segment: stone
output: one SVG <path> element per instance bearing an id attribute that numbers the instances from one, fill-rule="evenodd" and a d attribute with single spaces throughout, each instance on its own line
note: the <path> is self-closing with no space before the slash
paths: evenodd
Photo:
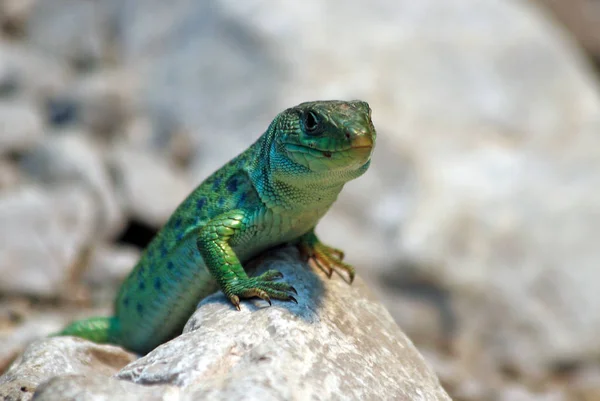
<path id="1" fill-rule="evenodd" d="M 97 205 L 97 210 L 93 225 L 98 239 L 113 237 L 123 229 L 125 223 L 123 210 L 118 202 L 117 195 L 107 167 L 104 162 L 104 156 L 99 147 L 88 138 L 84 132 L 77 130 L 65 130 L 50 136 L 27 154 L 21 161 L 21 168 L 29 177 L 46 186 L 55 186 L 70 183 L 77 183 L 83 189 L 87 189 Z"/>
<path id="2" fill-rule="evenodd" d="M 81 280 L 91 291 L 92 298 L 98 300 L 96 304 L 106 304 L 111 305 L 122 282 L 132 270 L 139 259 L 141 253 L 139 249 L 129 246 L 117 246 L 104 244 L 100 244 L 94 248 L 88 268 L 82 274 Z"/>
<path id="3" fill-rule="evenodd" d="M 126 123 L 133 113 L 135 106 L 134 100 L 135 86 L 135 76 L 122 69 L 108 69 L 85 75 L 82 79 L 76 81 L 65 96 L 68 99 L 73 99 L 74 104 L 80 109 L 77 117 L 80 123 L 88 130 L 107 140 L 120 136 Z"/>
<path id="4" fill-rule="evenodd" d="M 600 21 L 600 6 L 597 1 L 591 0 L 535 0 L 541 5 L 547 7 L 550 12 L 564 25 L 575 38 L 596 60 L 600 60 L 600 26 L 597 21 Z"/>
<path id="5" fill-rule="evenodd" d="M 19 170 L 16 164 L 8 160 L 0 159 L 0 191 L 4 191 L 16 188 L 20 183 L 22 178 Z"/>
<path id="6" fill-rule="evenodd" d="M 69 283 L 70 278 L 82 260 L 95 234 L 94 224 L 95 218 L 93 201 L 88 192 L 75 186 L 60 186 L 45 191 L 33 186 L 24 186 L 15 190 L 0 193 L 0 278 L 0 292 L 23 294 L 41 297 L 55 297 L 60 295 Z M 73 286 L 68 293 L 75 293 Z"/>
<path id="7" fill-rule="evenodd" d="M 0 377 L 0 399 L 7 400 L 30 400 L 40 384 L 54 377 L 78 374 L 87 376 L 100 377 L 106 377 L 112 375 L 125 365 L 135 359 L 135 355 L 124 351 L 118 347 L 107 345 L 98 345 L 85 340 L 69 337 L 62 337 L 39 340 L 29 345 L 23 354 L 16 359 L 6 373 Z"/>
<path id="8" fill-rule="evenodd" d="M 64 90 L 70 81 L 69 71 L 65 62 L 52 53 L 44 52 L 18 42 L 0 41 L 0 97 L 36 105 L 44 101 L 47 97 Z"/>
<path id="9" fill-rule="evenodd" d="M 316 273 L 300 262 L 295 248 L 287 248 L 266 259 L 256 275 L 270 268 L 282 271 L 286 281 L 293 283 L 298 292 L 298 304 L 273 300 L 271 308 L 262 300 L 242 302 L 241 311 L 236 310 L 220 292 L 203 300 L 184 328 L 182 335 L 163 345 L 121 370 L 117 377 L 146 385 L 173 384 L 185 388 L 192 399 L 289 399 L 295 396 L 316 400 L 347 399 L 449 400 L 434 374 L 409 340 L 400 330 L 389 314 L 369 291 L 361 278 L 349 285 L 338 276 L 328 280 L 324 273 Z"/>
<path id="10" fill-rule="evenodd" d="M 106 400 L 115 401 L 163 401 L 167 400 L 172 401 L 191 401 L 191 399 L 180 396 L 181 392 L 177 387 L 169 386 L 143 386 L 120 380 L 108 377 L 98 376 L 92 376 L 72 375 L 58 377 L 43 383 L 35 394 L 35 401 L 62 401 L 66 399 L 71 399 L 81 401 L 102 401 Z"/>
<path id="11" fill-rule="evenodd" d="M 66 60 L 78 69 L 85 71 L 97 68 L 100 62 L 110 57 L 118 49 L 113 49 L 113 38 L 115 34 L 114 14 L 118 9 L 118 1 L 106 0 L 99 2 L 82 2 L 75 0 L 45 0 L 36 2 L 30 10 L 27 33 L 27 39 L 32 46 Z"/>
<path id="12" fill-rule="evenodd" d="M 41 140 L 44 134 L 42 118 L 33 105 L 27 102 L 17 101 L 0 101 L 0 120 L 2 123 L 0 126 L 0 156 L 12 153 L 21 153 L 31 148 Z"/>
<path id="13" fill-rule="evenodd" d="M 189 194 L 194 188 L 182 172 L 166 161 L 152 154 L 133 149 L 124 147 L 115 149 L 111 156 L 111 162 L 118 190 L 127 213 L 135 219 L 155 227 L 161 227 L 167 220 L 176 208 Z"/>

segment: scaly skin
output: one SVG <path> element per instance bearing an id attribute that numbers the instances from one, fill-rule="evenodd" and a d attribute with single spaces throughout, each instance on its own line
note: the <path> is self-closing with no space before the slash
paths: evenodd
<path id="1" fill-rule="evenodd" d="M 220 288 L 238 310 L 241 298 L 260 297 L 270 304 L 272 299 L 296 302 L 294 287 L 276 279 L 283 278 L 279 272 L 271 270 L 257 277 L 248 277 L 241 264 L 267 249 L 285 243 L 297 243 L 303 253 L 330 276 L 335 271 L 348 273 L 350 283 L 354 276 L 354 268 L 342 262 L 343 252 L 320 243 L 314 232 L 314 227 L 336 199 L 344 184 L 364 173 L 368 168 L 376 136 L 368 104 L 360 101 L 318 101 L 305 103 L 284 111 L 275 118 L 265 133 L 248 149 L 213 174 L 195 189 L 180 205 L 162 229 L 150 243 L 132 272 L 124 282 L 116 299 L 114 317 L 95 318 L 74 322 L 58 335 L 74 335 L 95 341 L 118 344 L 138 353 L 145 353 L 177 335 L 201 299 Z"/>

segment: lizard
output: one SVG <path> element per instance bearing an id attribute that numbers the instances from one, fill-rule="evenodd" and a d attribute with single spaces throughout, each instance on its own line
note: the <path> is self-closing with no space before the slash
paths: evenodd
<path id="1" fill-rule="evenodd" d="M 355 269 L 344 261 L 344 252 L 321 242 L 315 234 L 315 226 L 336 200 L 345 183 L 362 175 L 369 167 L 376 138 L 369 105 L 363 101 L 331 101 L 308 102 L 286 109 L 274 118 L 264 133 L 247 149 L 208 177 L 182 202 L 144 250 L 138 262 L 121 286 L 115 300 L 114 315 L 109 317 L 94 317 L 73 322 L 56 335 L 70 335 L 101 343 L 115 344 L 142 355 L 178 335 L 200 300 L 220 289 L 239 311 L 241 299 L 257 297 L 271 304 L 271 299 L 296 302 L 297 292 L 293 286 L 281 280 L 283 274 L 273 269 L 251 278 L 242 265 L 270 248 L 285 244 L 295 244 L 309 261 L 326 272 L 329 278 L 335 272 L 347 275 L 349 284 L 354 279 Z"/>

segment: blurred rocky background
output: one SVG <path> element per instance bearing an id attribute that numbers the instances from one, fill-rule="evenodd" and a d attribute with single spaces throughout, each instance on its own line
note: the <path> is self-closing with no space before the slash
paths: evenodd
<path id="1" fill-rule="evenodd" d="M 346 250 L 348 257 L 436 371 L 454 400 L 600 400 L 600 88 L 594 62 L 600 65 L 600 2 L 592 0 L 328 0 L 299 2 L 212 0 L 1 0 L 0 15 L 0 373 L 33 340 L 58 329 L 75 317 L 110 313 L 112 297 L 149 239 L 197 183 L 256 139 L 280 110 L 305 100 L 361 98 L 370 102 L 379 137 L 372 167 L 366 175 L 350 184 L 317 231 L 327 242 Z"/>

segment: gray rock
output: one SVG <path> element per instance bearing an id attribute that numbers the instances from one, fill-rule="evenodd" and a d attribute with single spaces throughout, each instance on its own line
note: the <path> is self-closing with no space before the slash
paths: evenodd
<path id="1" fill-rule="evenodd" d="M 122 350 L 118 347 L 106 345 L 97 345 L 88 341 L 70 337 L 63 337 L 40 340 L 31 344 L 22 355 L 18 357 L 5 374 L 0 377 L 0 399 L 7 400 L 30 400 L 37 387 L 42 383 L 54 377 L 77 374 L 81 375 L 99 377 L 112 375 L 120 368 L 133 360 L 135 356 Z"/>
<path id="2" fill-rule="evenodd" d="M 21 175 L 16 164 L 11 162 L 7 160 L 0 159 L 0 191 L 4 191 L 15 188 L 20 184 L 21 180 Z"/>
<path id="3" fill-rule="evenodd" d="M 42 384 L 35 393 L 35 401 L 66 401 L 70 400 L 77 401 L 134 401 L 138 400 L 143 401 L 173 401 L 184 400 L 180 396 L 181 391 L 177 387 L 169 386 L 144 386 L 112 378 L 99 376 L 62 376 L 50 380 Z"/>
<path id="4" fill-rule="evenodd" d="M 107 69 L 91 74 L 87 74 L 73 84 L 63 96 L 73 101 L 77 105 L 78 111 L 77 120 L 87 129 L 106 140 L 121 136 L 125 124 L 132 114 L 135 107 L 134 101 L 135 85 L 135 76 L 129 74 L 129 70 L 115 69 Z"/>
<path id="5" fill-rule="evenodd" d="M 74 186 L 61 186 L 46 191 L 33 187 L 23 187 L 18 190 L 0 193 L 0 278 L 0 292 L 19 293 L 45 297 L 50 296 L 58 296 L 68 284 L 71 275 L 77 267 L 96 233 L 94 226 L 94 203 L 88 192 Z M 69 292 L 75 291 L 72 287 Z"/>
<path id="6" fill-rule="evenodd" d="M 48 96 L 64 90 L 70 79 L 69 70 L 64 62 L 51 53 L 38 51 L 32 47 L 24 46 L 18 42 L 0 41 L 0 84 L 4 97 L 18 98 L 33 103 L 43 102 Z"/>
<path id="7" fill-rule="evenodd" d="M 119 50 L 112 48 L 115 34 L 113 19 L 114 8 L 119 2 L 107 0 L 92 2 L 82 2 L 70 0 L 45 0 L 36 2 L 30 11 L 27 32 L 27 37 L 31 44 L 46 52 L 56 55 L 71 62 L 77 67 L 87 69 L 96 67 L 99 62 L 114 55 Z"/>
<path id="8" fill-rule="evenodd" d="M 33 104 L 27 102 L 17 101 L 0 101 L 0 120 L 2 123 L 0 126 L 0 156 L 12 152 L 22 152 L 32 147 L 42 139 L 43 135 L 43 120 Z"/>
<path id="9" fill-rule="evenodd" d="M 83 189 L 87 189 L 92 195 L 95 200 L 98 209 L 93 226 L 99 239 L 110 237 L 123 228 L 124 224 L 124 215 L 118 200 L 107 168 L 104 163 L 103 156 L 98 146 L 88 139 L 82 131 L 68 131 L 50 136 L 36 147 L 23 158 L 21 165 L 24 172 L 39 182 L 49 186 L 63 185 L 67 183 L 78 183 Z"/>
<path id="10" fill-rule="evenodd" d="M 595 0 L 537 0 L 535 1 L 546 7 L 553 13 L 555 17 L 567 27 L 569 31 L 577 40 L 591 55 L 597 59 L 600 57 L 600 25 L 597 23 L 600 18 L 600 5 Z"/>
<path id="11" fill-rule="evenodd" d="M 279 269 L 298 291 L 298 305 L 276 301 L 271 308 L 263 301 L 244 302 L 240 313 L 219 293 L 205 299 L 188 322 L 182 335 L 158 348 L 123 369 L 117 377 L 143 384 L 173 384 L 185 388 L 191 399 L 297 399 L 384 399 L 407 400 L 448 400 L 436 377 L 412 344 L 393 321 L 390 315 L 374 298 L 360 279 L 350 286 L 338 277 L 329 280 L 322 274 L 316 274 L 298 260 L 297 252 L 287 248 L 261 264 L 263 270 L 270 268 Z"/>
<path id="12" fill-rule="evenodd" d="M 81 280 L 90 290 L 92 294 L 92 298 L 98 301 L 97 304 L 103 304 L 112 305 L 113 301 L 120 286 L 123 281 L 131 271 L 139 259 L 140 255 L 139 249 L 125 246 L 114 246 L 102 244 L 94 248 L 88 268 L 82 274 Z"/>
<path id="13" fill-rule="evenodd" d="M 111 156 L 111 162 L 117 183 L 118 190 L 127 213 L 137 219 L 153 226 L 162 226 L 177 207 L 193 189 L 193 185 L 186 179 L 185 175 L 163 159 L 159 158 L 154 155 L 123 147 L 116 149 Z"/>

